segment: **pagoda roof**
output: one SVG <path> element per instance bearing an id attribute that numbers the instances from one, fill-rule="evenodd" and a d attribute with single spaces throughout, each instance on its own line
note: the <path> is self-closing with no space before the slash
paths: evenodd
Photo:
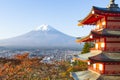
<path id="1" fill-rule="evenodd" d="M 101 53 L 102 52 L 98 50 L 97 52 L 97 49 L 95 53 L 89 52 L 90 53 L 81 54 L 74 56 L 74 59 L 80 60 L 86 62 L 90 59 L 88 58 L 96 55 L 97 55 Z"/>
<path id="2" fill-rule="evenodd" d="M 90 12 L 87 17 L 86 17 L 82 20 L 79 21 L 78 26 L 89 25 L 95 25 L 98 20 L 106 16 L 120 16 L 120 8 L 119 7 L 115 7 L 103 8 L 98 7 L 94 6 L 93 6 L 91 11 Z"/>
<path id="3" fill-rule="evenodd" d="M 89 35 L 81 38 L 77 38 L 76 42 L 80 43 L 81 42 L 91 41 L 97 38 L 104 37 L 120 37 L 120 31 L 118 30 L 114 30 L 104 29 L 100 31 L 92 30 Z M 90 37 L 92 34 L 92 38 Z"/>
<path id="4" fill-rule="evenodd" d="M 119 52 L 117 53 L 113 53 L 105 52 L 101 52 L 103 53 L 90 57 L 89 56 L 89 60 L 100 62 L 120 62 L 120 53 Z"/>
<path id="5" fill-rule="evenodd" d="M 101 75 L 91 70 L 88 70 L 84 71 L 72 72 L 70 73 L 74 80 L 120 80 L 120 75 Z"/>
<path id="6" fill-rule="evenodd" d="M 88 36 L 80 37 L 82 38 L 77 38 L 76 41 L 78 43 L 90 41 L 94 40 L 92 39 L 94 38 L 90 38 L 90 33 Z"/>
<path id="7" fill-rule="evenodd" d="M 97 13 L 97 11 L 101 11 L 105 13 L 107 12 L 110 13 L 115 13 L 115 14 L 119 13 L 120 15 L 120 8 L 116 7 L 118 8 L 114 7 L 116 8 L 104 8 L 93 6 L 93 10 Z"/>
<path id="8" fill-rule="evenodd" d="M 104 29 L 100 31 L 93 30 L 92 29 L 91 34 L 98 36 L 107 37 L 120 37 L 120 30 L 114 30 Z"/>
<path id="9" fill-rule="evenodd" d="M 94 72 L 87 70 L 85 71 L 73 72 L 70 73 L 74 80 L 97 80 L 100 76 L 101 75 Z M 100 80 L 101 80 L 101 79 L 100 78 Z"/>
<path id="10" fill-rule="evenodd" d="M 96 20 L 97 21 L 104 16 L 97 16 L 95 13 L 95 6 L 93 6 L 92 9 L 88 15 L 89 16 L 86 16 L 83 20 L 79 20 L 78 26 L 89 25 L 95 25 L 96 24 Z M 94 14 L 93 12 L 94 10 Z"/>

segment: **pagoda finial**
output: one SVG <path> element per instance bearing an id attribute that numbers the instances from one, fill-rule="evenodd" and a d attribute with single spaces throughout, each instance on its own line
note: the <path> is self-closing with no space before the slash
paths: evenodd
<path id="1" fill-rule="evenodd" d="M 110 5 L 109 3 L 108 8 L 115 8 L 113 9 L 119 8 L 118 5 L 119 4 L 115 4 L 115 0 L 110 0 Z"/>
<path id="2" fill-rule="evenodd" d="M 115 0 L 111 0 L 109 1 L 113 4 L 115 4 Z"/>

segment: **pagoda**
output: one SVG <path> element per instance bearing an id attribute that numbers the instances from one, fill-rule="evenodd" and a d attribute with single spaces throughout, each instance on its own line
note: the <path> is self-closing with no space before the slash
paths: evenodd
<path id="1" fill-rule="evenodd" d="M 82 26 L 86 25 L 95 26 L 95 29 L 91 30 L 90 34 L 88 36 L 81 38 L 77 38 L 77 40 L 75 40 L 79 43 L 84 42 L 90 42 L 94 43 L 94 48 L 92 48 L 90 49 L 90 53 L 84 54 L 82 54 L 77 57 L 80 60 L 89 62 L 88 63 L 88 70 L 92 72 L 94 72 L 100 75 L 104 76 L 106 75 L 110 77 L 117 76 L 118 80 L 120 80 L 119 76 L 120 74 L 120 9 L 118 5 L 119 4 L 115 4 L 115 0 L 110 0 L 110 4 L 106 7 L 108 8 L 102 8 L 94 6 L 93 6 L 91 11 L 88 15 L 88 16 L 84 18 L 85 19 L 79 21 L 78 26 Z M 90 80 L 97 80 L 95 79 L 87 79 Z M 110 80 L 115 80 L 117 79 L 113 78 L 115 79 L 110 79 Z M 110 78 L 106 79 L 109 80 Z"/>

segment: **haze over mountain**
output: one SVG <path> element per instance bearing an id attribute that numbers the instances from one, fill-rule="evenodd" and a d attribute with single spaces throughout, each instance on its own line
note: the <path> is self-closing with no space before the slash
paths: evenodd
<path id="1" fill-rule="evenodd" d="M 23 35 L 16 37 L 3 40 L 0 40 L 0 46 L 8 47 L 12 47 L 17 48 L 17 47 L 22 48 L 28 47 L 29 48 L 80 48 L 81 45 L 76 43 L 75 40 L 76 38 L 65 34 L 59 31 L 48 25 L 42 24 L 44 25 L 42 25 L 38 27 L 34 30 L 27 33 Z"/>

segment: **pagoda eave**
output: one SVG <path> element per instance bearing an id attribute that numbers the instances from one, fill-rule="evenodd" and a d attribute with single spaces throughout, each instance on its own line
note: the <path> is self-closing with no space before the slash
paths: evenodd
<path id="1" fill-rule="evenodd" d="M 82 38 L 77 38 L 76 42 L 78 43 L 85 42 L 93 40 L 92 37 L 91 39 L 89 34 L 88 36 L 86 36 Z"/>
<path id="2" fill-rule="evenodd" d="M 102 31 L 98 31 L 100 32 L 93 30 L 92 30 L 90 34 L 88 36 L 81 38 L 77 38 L 76 42 L 79 43 L 83 42 L 92 41 L 101 37 L 102 38 L 109 37 L 116 38 L 120 38 L 120 32 L 118 31 L 113 31 L 105 29 Z"/>
<path id="3" fill-rule="evenodd" d="M 89 25 L 95 25 L 98 20 L 106 16 L 117 16 L 115 17 L 120 16 L 120 9 L 115 10 L 113 9 L 105 8 L 101 8 L 93 6 L 92 10 L 91 11 L 88 15 L 87 17 L 80 21 L 79 20 L 78 26 Z"/>
<path id="4" fill-rule="evenodd" d="M 118 31 L 106 29 L 101 30 L 103 31 L 98 31 L 92 30 L 91 33 L 93 35 L 101 37 L 114 37 L 119 38 L 120 36 L 120 31 L 118 29 Z"/>
<path id="5" fill-rule="evenodd" d="M 79 60 L 84 62 L 88 62 L 89 61 L 89 57 L 90 57 L 100 54 L 100 51 L 96 52 L 98 53 L 90 53 L 90 52 L 85 54 L 81 54 L 76 56 L 75 55 L 73 59 L 75 60 Z"/>
<path id="6" fill-rule="evenodd" d="M 97 12 L 96 14 L 93 8 L 90 13 L 89 13 L 87 17 L 80 21 L 79 20 L 78 26 L 89 25 L 95 25 L 96 23 L 99 19 L 103 18 L 103 16 L 102 15 L 98 15 Z"/>
<path id="7" fill-rule="evenodd" d="M 107 52 L 102 52 L 102 53 L 95 56 L 89 57 L 89 60 L 92 62 L 120 62 L 120 53 L 118 52 L 114 53 L 116 52 L 112 53 L 113 52 L 107 53 L 109 52 L 105 53 Z"/>
<path id="8" fill-rule="evenodd" d="M 94 6 L 93 5 L 93 10 L 94 10 L 96 14 L 100 15 L 109 16 L 120 16 L 120 9 L 119 8 L 115 9 L 107 8 L 101 8 Z"/>

